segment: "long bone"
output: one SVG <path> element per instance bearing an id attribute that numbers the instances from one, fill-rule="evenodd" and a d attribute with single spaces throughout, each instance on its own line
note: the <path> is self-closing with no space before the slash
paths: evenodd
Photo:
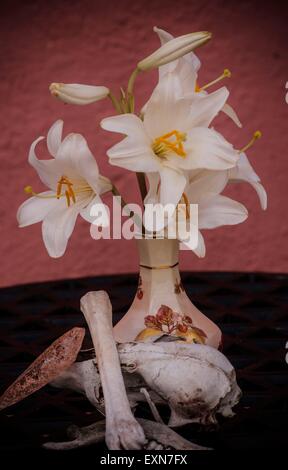
<path id="1" fill-rule="evenodd" d="M 107 293 L 103 291 L 89 292 L 81 298 L 81 309 L 87 322 L 91 335 L 97 359 L 97 364 L 99 369 L 105 404 L 106 426 L 106 443 L 109 449 L 114 450 L 127 449 L 140 449 L 146 444 L 146 438 L 143 429 L 136 420 L 132 413 L 127 396 L 121 370 L 116 344 L 113 336 L 112 317 L 112 307 Z"/>

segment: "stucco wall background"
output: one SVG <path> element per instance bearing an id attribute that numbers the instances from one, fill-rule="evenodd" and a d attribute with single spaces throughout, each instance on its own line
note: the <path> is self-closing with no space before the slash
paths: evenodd
<path id="1" fill-rule="evenodd" d="M 79 1 L 12 1 L 2 3 L 1 9 L 0 86 L 1 102 L 0 125 L 0 187 L 1 241 L 0 264 L 0 286 L 44 280 L 133 271 L 137 271 L 137 258 L 134 243 L 122 240 L 96 242 L 89 236 L 89 226 L 80 217 L 65 255 L 57 261 L 49 258 L 42 242 L 40 224 L 18 230 L 15 215 L 18 207 L 25 197 L 23 187 L 30 184 L 38 190 L 43 189 L 27 160 L 29 146 L 35 138 L 46 133 L 50 125 L 58 118 L 64 119 L 66 132 L 77 131 L 85 135 L 103 173 L 109 174 L 128 201 L 135 200 L 137 188 L 135 176 L 118 168 L 108 166 L 105 152 L 118 137 L 99 129 L 99 119 L 112 113 L 110 102 L 101 102 L 85 107 L 65 105 L 49 96 L 48 88 L 49 82 L 83 83 L 105 85 L 115 90 L 118 85 L 125 86 L 135 63 L 158 47 L 157 37 L 151 30 L 155 24 L 177 35 L 199 30 L 210 30 L 213 34 L 213 40 L 198 52 L 202 65 L 200 83 L 212 80 L 228 66 L 233 75 L 227 84 L 232 92 L 229 101 L 236 109 L 243 123 L 243 129 L 239 130 L 226 116 L 217 117 L 217 128 L 239 148 L 249 140 L 254 130 L 261 129 L 263 137 L 249 152 L 250 159 L 268 191 L 268 210 L 262 213 L 255 192 L 247 185 L 236 185 L 229 189 L 228 194 L 246 205 L 250 214 L 246 223 L 233 227 L 226 227 L 206 233 L 207 255 L 202 261 L 187 251 L 182 254 L 182 268 L 190 270 L 212 270 L 288 272 L 287 238 L 288 234 L 287 200 L 288 188 L 287 122 L 288 106 L 285 101 L 285 85 L 288 79 L 287 48 L 287 9 L 284 2 L 219 1 L 131 0 Z M 138 102 L 143 104 L 156 82 L 156 73 L 148 73 L 138 78 L 136 92 Z M 48 155 L 43 145 L 43 157 Z"/>

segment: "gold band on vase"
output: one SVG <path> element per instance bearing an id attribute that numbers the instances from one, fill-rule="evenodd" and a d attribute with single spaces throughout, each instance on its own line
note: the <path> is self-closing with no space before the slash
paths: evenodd
<path id="1" fill-rule="evenodd" d="M 173 265 L 167 265 L 153 266 L 149 266 L 141 264 L 140 263 L 140 267 L 147 269 L 153 270 L 164 269 L 171 269 L 179 265 L 179 262 L 177 262 Z"/>

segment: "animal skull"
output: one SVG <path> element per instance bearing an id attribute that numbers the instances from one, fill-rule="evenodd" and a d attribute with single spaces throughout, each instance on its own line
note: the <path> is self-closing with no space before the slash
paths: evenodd
<path id="1" fill-rule="evenodd" d="M 171 410 L 169 426 L 178 426 L 188 423 L 195 423 L 208 424 L 216 422 L 215 414 L 219 413 L 225 416 L 233 416 L 232 408 L 239 400 L 241 393 L 236 381 L 236 375 L 233 367 L 223 354 L 211 347 L 198 344 L 190 344 L 173 342 L 155 343 L 128 343 L 119 345 L 118 350 L 122 368 L 128 372 L 140 374 L 146 384 L 168 404 Z"/>

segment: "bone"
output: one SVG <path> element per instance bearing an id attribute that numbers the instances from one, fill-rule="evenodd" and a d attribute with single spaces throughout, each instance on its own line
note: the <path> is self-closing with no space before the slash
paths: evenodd
<path id="1" fill-rule="evenodd" d="M 140 390 L 140 392 L 144 395 L 149 406 L 153 416 L 156 422 L 164 424 L 162 419 L 155 404 L 151 398 L 151 397 L 149 393 L 146 388 L 142 387 Z"/>
<path id="2" fill-rule="evenodd" d="M 203 447 L 193 443 L 187 440 L 164 424 L 158 423 L 148 420 L 139 418 L 137 421 L 146 434 L 148 441 L 144 448 L 149 449 L 163 449 L 188 450 L 210 450 L 209 448 Z M 43 445 L 44 448 L 51 450 L 69 450 L 87 446 L 103 442 L 105 438 L 105 421 L 100 421 L 86 427 L 80 428 L 74 426 L 68 430 L 70 436 L 73 440 L 65 442 L 48 442 Z"/>
<path id="3" fill-rule="evenodd" d="M 236 381 L 235 370 L 222 353 L 208 346 L 195 344 L 165 343 L 123 343 L 117 346 L 124 380 L 130 406 L 134 408 L 138 403 L 144 401 L 144 395 L 140 392 L 141 388 L 145 388 L 154 404 L 166 404 L 171 408 L 170 426 L 176 427 L 189 423 L 198 423 L 204 426 L 217 423 L 216 415 L 220 414 L 226 417 L 233 417 L 232 409 L 240 399 L 241 393 Z M 76 382 L 80 383 L 84 389 L 83 393 L 91 400 L 87 394 L 87 390 L 91 389 L 92 375 L 96 372 L 83 362 L 76 367 L 79 372 L 81 368 L 88 368 L 91 373 L 85 375 L 81 373 Z M 73 380 L 69 379 L 67 370 L 61 380 L 59 377 L 60 386 L 75 388 L 75 373 L 74 366 L 71 366 L 71 373 Z M 158 420 L 154 413 L 154 419 Z"/>
<path id="4" fill-rule="evenodd" d="M 129 372 L 140 374 L 148 386 L 168 404 L 171 410 L 169 426 L 176 427 L 191 423 L 199 423 L 203 425 L 217 424 L 216 413 L 226 416 L 233 416 L 232 407 L 239 401 L 241 394 L 236 381 L 235 371 L 230 363 L 220 351 L 205 345 L 170 342 L 158 343 L 138 343 L 123 343 L 118 346 L 119 355 L 122 365 Z"/>
<path id="5" fill-rule="evenodd" d="M 85 332 L 84 328 L 75 327 L 67 332 L 55 341 L 22 373 L 8 388 L 0 398 L 0 410 L 4 409 L 20 401 L 33 393 L 52 381 L 75 362 L 78 353 L 80 349 L 84 338 Z"/>
<path id="6" fill-rule="evenodd" d="M 146 439 L 143 430 L 133 415 L 130 406 L 126 392 L 116 345 L 113 335 L 112 318 L 112 307 L 107 293 L 103 291 L 89 292 L 81 299 L 81 309 L 87 322 L 91 335 L 96 354 L 97 360 L 105 402 L 106 430 L 105 438 L 107 446 L 111 450 L 118 450 L 123 449 L 127 450 L 140 449 L 146 444 Z"/>
<path id="7" fill-rule="evenodd" d="M 70 368 L 66 370 L 50 383 L 51 385 L 57 388 L 65 389 L 69 389 L 84 395 L 90 402 L 101 414 L 105 415 L 104 404 L 101 394 L 101 381 L 96 362 L 95 360 L 88 360 L 86 361 L 73 363 Z"/>

